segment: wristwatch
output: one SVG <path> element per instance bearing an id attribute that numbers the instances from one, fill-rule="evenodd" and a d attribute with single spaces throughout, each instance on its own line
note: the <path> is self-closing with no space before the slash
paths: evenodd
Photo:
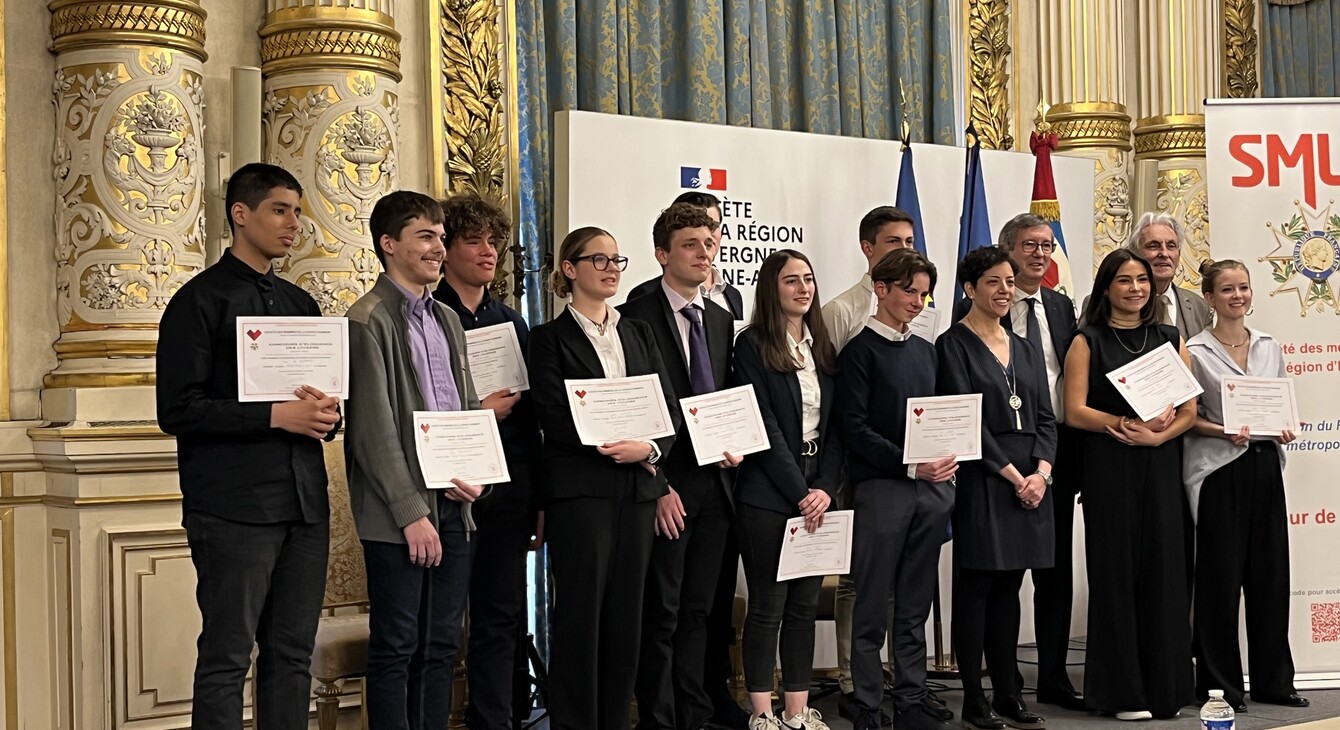
<path id="1" fill-rule="evenodd" d="M 1039 470 L 1034 472 L 1043 479 L 1045 485 L 1049 488 L 1053 485 L 1053 478 L 1051 473 Z"/>

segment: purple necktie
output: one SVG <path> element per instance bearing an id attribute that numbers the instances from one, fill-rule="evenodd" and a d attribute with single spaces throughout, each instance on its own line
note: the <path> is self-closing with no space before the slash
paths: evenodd
<path id="1" fill-rule="evenodd" d="M 695 304 L 689 304 L 679 311 L 690 321 L 689 336 L 689 366 L 691 383 L 694 395 L 700 395 L 715 391 L 715 384 L 700 310 Z"/>

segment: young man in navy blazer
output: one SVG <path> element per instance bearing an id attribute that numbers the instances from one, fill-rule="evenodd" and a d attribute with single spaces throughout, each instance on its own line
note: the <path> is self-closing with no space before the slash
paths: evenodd
<path id="1" fill-rule="evenodd" d="M 671 491 L 658 500 L 655 539 L 643 606 L 642 646 L 636 688 L 641 730 L 697 730 L 707 725 L 715 712 L 703 678 L 708 647 L 707 620 L 712 609 L 733 511 L 727 469 L 738 461 L 721 453 L 720 462 L 699 467 L 685 424 L 681 426 L 676 446 L 662 463 Z M 680 202 L 663 211 L 653 226 L 654 255 L 665 270 L 657 288 L 620 306 L 620 314 L 649 324 L 674 390 L 665 397 L 676 400 L 725 388 L 732 356 L 733 324 L 728 311 L 707 301 L 701 288 L 711 272 L 710 249 L 716 224 L 702 208 Z"/>
<path id="2" fill-rule="evenodd" d="M 722 222 L 722 212 L 719 199 L 714 194 L 698 191 L 688 191 L 678 196 L 671 205 L 685 203 L 698 207 L 705 211 L 718 226 L 713 229 L 712 238 L 708 246 L 709 274 L 701 285 L 704 297 L 728 310 L 735 320 L 743 320 L 743 300 L 741 294 L 735 287 L 724 280 L 720 272 L 713 264 L 720 251 L 720 243 L 724 226 Z M 657 277 L 636 285 L 626 297 L 629 302 L 656 290 L 663 277 Z"/>

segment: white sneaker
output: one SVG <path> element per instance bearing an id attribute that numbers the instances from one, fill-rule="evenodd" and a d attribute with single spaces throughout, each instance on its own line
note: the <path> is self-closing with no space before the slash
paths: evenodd
<path id="1" fill-rule="evenodd" d="M 1123 721 L 1145 721 L 1153 719 L 1152 713 L 1148 711 L 1142 710 L 1140 711 L 1125 711 L 1116 713 L 1116 719 Z"/>
<path id="2" fill-rule="evenodd" d="M 751 716 L 748 725 L 748 730 L 779 730 L 783 727 L 779 719 L 770 712 Z"/>
<path id="3" fill-rule="evenodd" d="M 830 730 L 829 726 L 822 721 L 822 717 L 820 713 L 812 708 L 806 707 L 798 714 L 788 719 L 783 717 L 782 723 L 783 727 L 798 730 Z"/>

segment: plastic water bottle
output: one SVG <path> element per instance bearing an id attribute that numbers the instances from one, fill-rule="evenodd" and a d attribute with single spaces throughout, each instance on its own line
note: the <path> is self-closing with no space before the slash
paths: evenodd
<path id="1" fill-rule="evenodd" d="M 1235 730 L 1235 714 L 1232 706 L 1223 699 L 1224 692 L 1216 689 L 1208 691 L 1209 699 L 1202 708 L 1200 714 L 1202 730 Z"/>

